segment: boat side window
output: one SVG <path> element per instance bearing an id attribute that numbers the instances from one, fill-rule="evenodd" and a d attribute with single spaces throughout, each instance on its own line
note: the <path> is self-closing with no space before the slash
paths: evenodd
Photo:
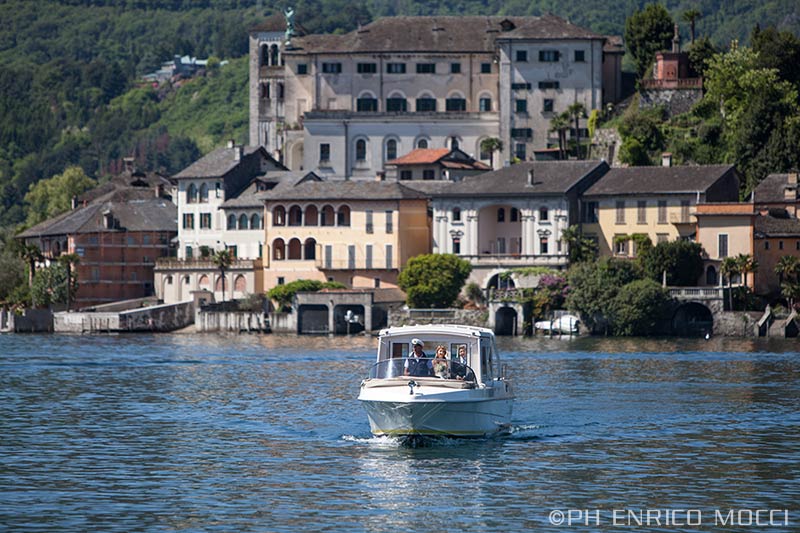
<path id="1" fill-rule="evenodd" d="M 409 347 L 408 343 L 404 342 L 397 343 L 392 343 L 392 347 L 391 356 L 393 358 L 407 358 L 409 351 Z"/>
<path id="2" fill-rule="evenodd" d="M 491 347 L 487 339 L 481 339 L 480 345 L 481 353 L 481 376 L 483 383 L 491 380 L 493 375 L 491 363 Z"/>

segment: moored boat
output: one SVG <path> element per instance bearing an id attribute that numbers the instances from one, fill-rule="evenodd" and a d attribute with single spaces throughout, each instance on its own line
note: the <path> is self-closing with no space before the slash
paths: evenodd
<path id="1" fill-rule="evenodd" d="M 482 437 L 509 429 L 514 396 L 505 368 L 500 361 L 492 331 L 484 328 L 456 325 L 398 326 L 382 330 L 379 335 L 377 360 L 370 369 L 368 377 L 362 381 L 359 398 L 366 410 L 373 435 L 418 436 Z M 444 356 L 433 357 L 439 347 L 444 347 Z"/>

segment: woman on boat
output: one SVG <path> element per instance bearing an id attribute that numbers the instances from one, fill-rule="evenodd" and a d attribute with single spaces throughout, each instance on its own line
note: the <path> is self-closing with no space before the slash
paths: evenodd
<path id="1" fill-rule="evenodd" d="M 444 378 L 448 378 L 448 366 L 447 351 L 445 345 L 438 345 L 436 349 L 435 356 L 432 363 L 433 372 L 437 377 Z"/>

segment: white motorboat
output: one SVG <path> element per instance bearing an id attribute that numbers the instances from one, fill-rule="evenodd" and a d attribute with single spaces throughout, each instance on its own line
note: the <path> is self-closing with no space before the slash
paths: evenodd
<path id="1" fill-rule="evenodd" d="M 538 321 L 534 323 L 534 328 L 537 330 L 541 330 L 547 333 L 563 334 L 568 335 L 577 335 L 579 331 L 579 327 L 580 319 L 573 315 L 565 314 L 552 320 Z"/>
<path id="2" fill-rule="evenodd" d="M 373 435 L 406 436 L 421 436 L 483 437 L 509 429 L 514 396 L 510 382 L 506 378 L 505 366 L 501 365 L 492 331 L 484 328 L 456 325 L 399 326 L 382 330 L 379 336 L 377 360 L 361 384 L 359 399 L 365 407 Z M 432 358 L 439 345 L 446 348 L 446 360 Z M 415 353 L 414 344 L 422 344 L 422 357 Z"/>

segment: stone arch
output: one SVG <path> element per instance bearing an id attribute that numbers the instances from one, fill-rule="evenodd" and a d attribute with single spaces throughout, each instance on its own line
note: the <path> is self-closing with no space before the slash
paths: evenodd
<path id="1" fill-rule="evenodd" d="M 245 276 L 241 274 L 236 276 L 234 283 L 234 292 L 245 293 L 247 288 L 247 284 Z"/>
<path id="2" fill-rule="evenodd" d="M 371 99 L 375 99 L 377 98 L 375 94 L 375 93 L 370 90 L 363 90 L 358 94 L 357 99 L 367 98 Z"/>
<path id="3" fill-rule="evenodd" d="M 262 220 L 259 214 L 255 213 L 251 216 L 250 221 L 250 229 L 263 229 Z"/>
<path id="4" fill-rule="evenodd" d="M 303 251 L 304 259 L 309 260 L 316 260 L 316 240 L 310 236 L 304 243 L 303 247 Z"/>
<path id="5" fill-rule="evenodd" d="M 681 304 L 675 311 L 672 318 L 672 333 L 681 336 L 704 336 L 713 332 L 713 315 L 712 310 L 702 303 L 690 301 Z"/>
<path id="6" fill-rule="evenodd" d="M 249 222 L 248 217 L 246 214 L 242 213 L 239 217 L 238 225 L 238 229 L 241 230 L 247 230 L 249 226 Z"/>
<path id="7" fill-rule="evenodd" d="M 317 207 L 313 204 L 306 205 L 304 216 L 304 226 L 319 226 L 319 215 Z"/>
<path id="8" fill-rule="evenodd" d="M 302 208 L 298 205 L 292 205 L 289 210 L 288 223 L 289 226 L 302 226 Z"/>
<path id="9" fill-rule="evenodd" d="M 304 147 L 304 143 L 302 141 L 298 141 L 292 144 L 291 144 L 287 151 L 288 155 L 288 165 L 291 170 L 303 170 Z"/>
<path id="10" fill-rule="evenodd" d="M 290 260 L 302 260 L 302 248 L 301 241 L 297 238 L 291 238 L 288 244 L 288 251 L 287 258 Z"/>
<path id="11" fill-rule="evenodd" d="M 400 139 L 395 135 L 391 135 L 384 138 L 384 161 L 389 161 L 395 159 L 399 156 L 400 143 Z"/>
<path id="12" fill-rule="evenodd" d="M 337 213 L 337 217 L 336 226 L 350 226 L 350 209 L 348 205 L 343 205 L 339 207 Z"/>
<path id="13" fill-rule="evenodd" d="M 513 274 L 506 276 L 503 272 L 499 272 L 489 277 L 485 289 L 503 290 L 507 290 L 516 288 L 516 284 L 513 278 Z"/>
<path id="14" fill-rule="evenodd" d="M 273 240 L 272 249 L 272 259 L 277 261 L 286 259 L 285 241 L 280 237 Z"/>
<path id="15" fill-rule="evenodd" d="M 334 209 L 331 205 L 325 205 L 322 209 L 320 215 L 320 226 L 336 226 L 336 217 Z"/>
<path id="16" fill-rule="evenodd" d="M 426 149 L 430 148 L 431 141 L 429 136 L 423 134 L 418 136 L 417 137 L 414 142 L 414 149 Z"/>
<path id="17" fill-rule="evenodd" d="M 519 317 L 517 311 L 512 307 L 499 307 L 495 313 L 495 324 L 494 331 L 496 335 L 516 335 L 518 329 Z"/>
<path id="18" fill-rule="evenodd" d="M 388 98 L 408 99 L 405 93 L 399 90 L 395 89 L 389 93 Z"/>
<path id="19" fill-rule="evenodd" d="M 284 206 L 277 206 L 273 208 L 272 215 L 272 226 L 284 226 L 286 223 L 286 212 Z"/>
<path id="20" fill-rule="evenodd" d="M 210 286 L 210 281 L 209 276 L 205 274 L 201 274 L 198 279 L 198 288 L 202 290 L 208 290 Z"/>

